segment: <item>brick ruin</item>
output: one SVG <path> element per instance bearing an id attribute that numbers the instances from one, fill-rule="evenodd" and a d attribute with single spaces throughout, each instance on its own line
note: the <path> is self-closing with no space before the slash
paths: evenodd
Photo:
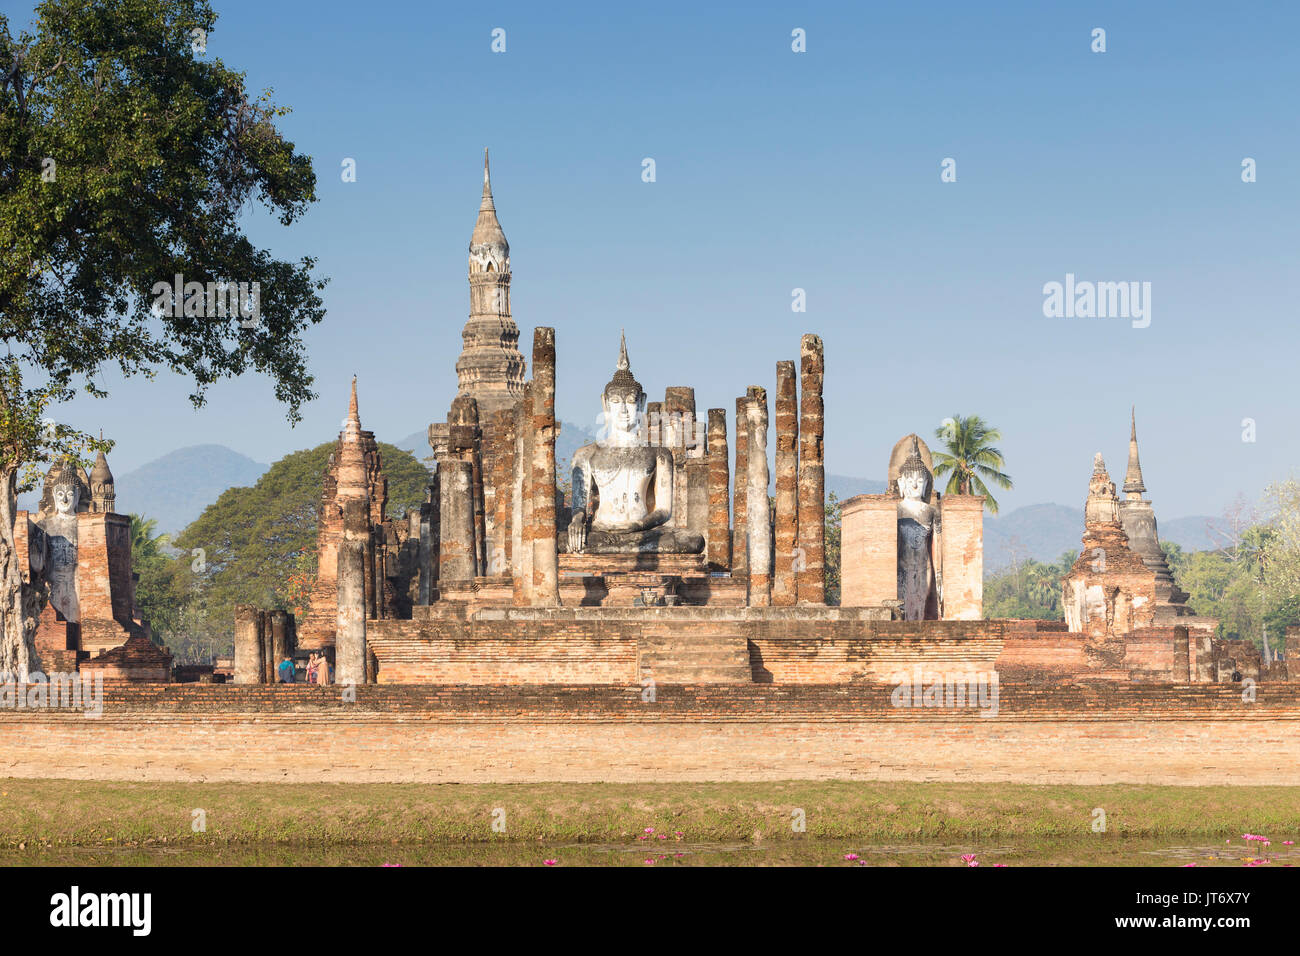
<path id="1" fill-rule="evenodd" d="M 151 629 L 136 605 L 130 516 L 116 513 L 115 483 L 105 455 L 100 451 L 89 474 L 73 461 L 56 462 L 47 472 L 37 512 L 17 511 L 14 531 L 17 550 L 29 556 L 23 574 L 24 584 L 38 589 L 45 598 L 34 638 L 43 674 L 96 671 L 113 680 L 170 681 L 173 654 L 152 642 Z"/>
<path id="2" fill-rule="evenodd" d="M 919 662 L 960 673 L 995 668 L 1019 680 L 1213 681 L 1286 678 L 1285 664 L 1253 661 L 1246 649 L 1213 638 L 1216 622 L 1192 615 L 1164 560 L 1140 471 L 1134 419 L 1123 503 L 1098 458 L 1086 508 L 1084 551 L 1062 584 L 1066 621 L 983 621 L 983 496 L 937 493 L 929 449 L 917 434 L 905 435 L 891 451 L 886 494 L 856 496 L 842 505 L 842 607 L 825 605 L 824 344 L 816 334 L 802 335 L 798 357 L 776 361 L 773 386 L 749 385 L 729 409 L 697 410 L 693 387 L 670 386 L 652 403 L 635 377 L 625 336 L 603 400 L 602 439 L 576 452 L 566 495 L 556 459 L 559 339 L 554 328 L 534 328 L 529 365 L 511 309 L 511 251 L 498 218 L 485 154 L 483 192 L 469 247 L 470 310 L 456 367 L 459 389 L 445 417 L 427 428 L 434 466 L 425 502 L 398 520 L 387 515 L 387 488 L 375 435 L 361 426 L 354 378 L 347 419 L 323 479 L 318 544 L 318 575 L 297 633 L 275 613 L 240 607 L 232 669 L 235 683 L 273 682 L 273 663 L 284 654 L 321 652 L 334 662 L 338 683 L 520 684 L 587 683 L 835 683 L 894 679 Z"/>

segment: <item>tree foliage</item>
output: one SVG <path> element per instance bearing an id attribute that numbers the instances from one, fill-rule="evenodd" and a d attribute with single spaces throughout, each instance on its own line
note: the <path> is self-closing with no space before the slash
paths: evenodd
<path id="1" fill-rule="evenodd" d="M 1041 562 L 1031 559 L 1016 563 L 1010 568 L 988 578 L 984 584 L 984 609 L 986 618 L 1062 620 L 1065 612 L 1061 606 L 1061 583 L 1077 557 L 1077 551 L 1066 551 L 1054 562 Z"/>
<path id="2" fill-rule="evenodd" d="M 0 14 L 0 335 L 6 347 L 0 355 L 0 670 L 27 671 L 34 658 L 35 588 L 24 588 L 12 540 L 20 468 L 51 457 L 109 447 L 48 418 L 52 407 L 82 391 L 103 397 L 99 374 L 108 367 L 128 376 L 167 369 L 193 380 L 192 402 L 199 407 L 211 383 L 252 370 L 264 373 L 294 422 L 312 393 L 301 333 L 324 316 L 313 260 L 281 261 L 253 244 L 242 231 L 247 209 L 261 205 L 288 226 L 316 199 L 312 165 L 274 126 L 286 110 L 244 91 L 244 77 L 205 52 L 217 20 L 207 0 L 46 0 L 36 7 L 32 27 L 15 33 Z M 155 287 L 179 275 L 184 283 L 259 283 L 255 321 L 213 317 L 202 294 L 162 303 Z"/>
<path id="3" fill-rule="evenodd" d="M 163 567 L 150 566 L 147 586 L 143 572 L 140 585 L 153 593 L 170 593 L 177 602 L 176 616 L 168 622 L 165 642 L 185 660 L 232 651 L 234 607 L 243 602 L 267 609 L 299 610 L 315 572 L 318 519 L 323 476 L 336 443 L 330 442 L 280 458 L 252 487 L 229 488 L 175 539 L 179 554 Z M 426 467 L 409 453 L 384 443 L 379 444 L 389 491 L 388 514 L 395 517 L 422 504 L 431 477 Z"/>

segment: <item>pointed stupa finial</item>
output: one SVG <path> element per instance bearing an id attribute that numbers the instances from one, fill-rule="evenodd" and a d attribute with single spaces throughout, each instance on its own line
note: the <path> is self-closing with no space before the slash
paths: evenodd
<path id="1" fill-rule="evenodd" d="M 1122 488 L 1127 500 L 1140 499 L 1142 494 L 1145 490 L 1140 464 L 1136 432 L 1135 415 L 1135 405 L 1131 411 L 1131 429 L 1129 455 L 1125 478 Z"/>
<path id="2" fill-rule="evenodd" d="M 494 202 L 490 182 L 490 175 L 489 152 L 485 146 L 484 155 L 484 176 L 481 210 L 495 210 Z"/>
<path id="3" fill-rule="evenodd" d="M 626 345 L 625 330 L 620 329 L 620 351 L 617 366 L 617 370 L 630 370 L 630 364 Z"/>
<path id="4" fill-rule="evenodd" d="M 357 376 L 354 374 L 352 378 L 351 387 L 351 392 L 349 406 L 349 422 L 356 422 L 359 426 L 359 415 L 357 395 Z"/>

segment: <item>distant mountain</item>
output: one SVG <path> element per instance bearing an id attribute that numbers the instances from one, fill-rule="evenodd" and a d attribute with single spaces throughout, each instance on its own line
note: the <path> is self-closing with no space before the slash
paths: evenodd
<path id="1" fill-rule="evenodd" d="M 222 445 L 206 444 L 179 449 L 129 472 L 115 476 L 117 510 L 122 513 L 137 513 L 156 520 L 158 533 L 177 534 L 194 520 L 228 488 L 253 485 L 269 467 Z"/>
<path id="2" fill-rule="evenodd" d="M 229 487 L 252 486 L 269 467 L 222 445 L 204 444 L 177 449 L 132 471 L 114 475 L 117 511 L 124 514 L 136 513 L 157 520 L 156 533 L 177 534 L 194 520 Z M 19 497 L 19 508 L 35 511 L 42 493 L 39 488 Z"/>
<path id="3" fill-rule="evenodd" d="M 1030 558 L 1040 561 L 1053 561 L 1066 551 L 1080 549 L 1083 526 L 1083 508 L 1051 504 L 1040 504 L 1018 508 L 998 516 L 985 514 L 984 533 L 984 560 L 986 573 L 997 571 L 1010 565 L 1015 560 Z M 1178 544 L 1186 551 L 1213 549 L 1220 546 L 1209 533 L 1208 526 L 1216 520 L 1202 515 L 1161 521 L 1157 513 L 1158 534 L 1161 540 Z"/>

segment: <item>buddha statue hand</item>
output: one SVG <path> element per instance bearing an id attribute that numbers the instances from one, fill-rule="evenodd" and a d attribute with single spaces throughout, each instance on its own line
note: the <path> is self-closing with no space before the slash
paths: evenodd
<path id="1" fill-rule="evenodd" d="M 570 553 L 579 553 L 585 550 L 587 534 L 587 516 L 585 512 L 580 510 L 573 514 L 568 531 Z"/>

